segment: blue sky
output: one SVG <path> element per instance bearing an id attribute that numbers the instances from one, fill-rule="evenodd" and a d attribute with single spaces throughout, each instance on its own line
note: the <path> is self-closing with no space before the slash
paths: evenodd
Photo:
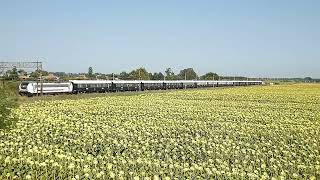
<path id="1" fill-rule="evenodd" d="M 43 60 L 45 68 L 50 71 L 86 72 L 89 66 L 93 67 L 95 71 L 105 73 L 128 71 L 141 66 L 146 67 L 150 71 L 164 71 L 167 66 L 177 71 L 183 68 L 192 67 L 200 74 L 211 71 L 226 75 L 237 75 L 267 77 L 301 77 L 310 76 L 320 78 L 320 0 L 227 0 L 223 1 L 207 0 L 124 0 L 105 1 L 87 0 L 0 0 L 0 60 Z"/>

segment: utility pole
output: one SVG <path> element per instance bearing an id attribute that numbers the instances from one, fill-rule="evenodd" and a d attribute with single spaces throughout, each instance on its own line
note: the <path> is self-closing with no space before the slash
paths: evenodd
<path id="1" fill-rule="evenodd" d="M 37 91 L 37 96 L 42 95 L 43 95 L 43 89 L 42 74 L 42 66 L 41 62 L 37 61 L 36 64 L 36 76 L 37 74 L 36 79 L 37 77 L 36 83 L 37 89 L 36 93 Z M 39 92 L 39 82 L 40 84 L 40 95 Z"/>
<path id="2" fill-rule="evenodd" d="M 38 89 L 39 83 L 38 85 L 39 74 L 38 76 L 39 71 L 39 68 L 38 61 L 36 63 L 36 79 L 37 77 L 36 82 L 36 92 L 37 96 L 39 96 Z"/>
<path id="3" fill-rule="evenodd" d="M 42 73 L 42 69 L 40 72 L 40 91 L 41 97 L 43 94 L 43 82 Z"/>
<path id="4" fill-rule="evenodd" d="M 37 96 L 39 96 L 39 82 L 40 84 L 40 95 L 43 95 L 43 88 L 42 73 L 42 65 L 38 60 L 36 63 L 37 68 L 36 72 L 37 70 Z"/>
<path id="5" fill-rule="evenodd" d="M 0 64 L 0 74 L 2 82 L 2 88 L 6 87 L 5 86 L 5 75 L 4 68 L 2 64 Z"/>
<path id="6" fill-rule="evenodd" d="M 215 78 L 214 77 L 214 72 L 212 78 L 213 81 L 212 84 L 214 88 L 214 82 Z"/>
<path id="7" fill-rule="evenodd" d="M 2 88 L 6 87 L 5 86 L 5 79 L 4 74 L 1 74 L 2 79 L 1 77 L 2 81 Z"/>

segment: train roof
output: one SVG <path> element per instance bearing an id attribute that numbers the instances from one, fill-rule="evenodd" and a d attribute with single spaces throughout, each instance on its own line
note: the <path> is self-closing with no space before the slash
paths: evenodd
<path id="1" fill-rule="evenodd" d="M 96 84 L 111 83 L 120 84 L 124 83 L 128 84 L 147 83 L 208 83 L 206 82 L 215 83 L 225 83 L 244 82 L 254 82 L 261 83 L 262 81 L 239 80 L 237 81 L 231 80 L 233 81 L 225 80 L 220 81 L 214 80 L 70 80 L 68 81 L 77 84 Z"/>
<path id="2" fill-rule="evenodd" d="M 110 80 L 69 80 L 69 82 L 76 84 L 98 84 L 109 83 L 113 82 Z"/>

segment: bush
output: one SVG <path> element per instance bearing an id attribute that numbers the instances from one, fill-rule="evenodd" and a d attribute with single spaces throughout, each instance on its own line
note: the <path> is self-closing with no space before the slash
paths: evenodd
<path id="1" fill-rule="evenodd" d="M 17 105 L 17 98 L 15 97 L 9 96 L 10 92 L 6 89 L 2 87 L 0 89 L 0 128 L 2 129 L 7 127 L 10 125 L 12 125 L 15 120 L 11 115 L 12 109 L 16 107 Z"/>

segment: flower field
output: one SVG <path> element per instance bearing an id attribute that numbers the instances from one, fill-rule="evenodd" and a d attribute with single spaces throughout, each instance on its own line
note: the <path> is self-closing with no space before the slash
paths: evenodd
<path id="1" fill-rule="evenodd" d="M 7 131 L 0 130 L 0 179 L 146 179 L 305 179 L 320 179 L 320 85 L 284 85 L 280 86 L 251 87 L 174 91 L 159 93 L 150 93 L 128 96 L 109 96 L 75 100 L 41 101 L 23 104 L 14 112 L 20 119 L 15 128 Z"/>

